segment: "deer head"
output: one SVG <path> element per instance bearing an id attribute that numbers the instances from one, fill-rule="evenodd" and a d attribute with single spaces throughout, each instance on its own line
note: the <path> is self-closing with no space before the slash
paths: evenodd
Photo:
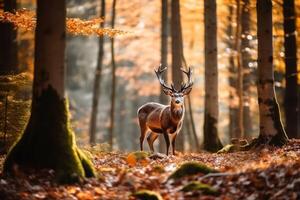
<path id="1" fill-rule="evenodd" d="M 176 106 L 182 106 L 184 102 L 184 96 L 188 95 L 191 92 L 193 83 L 191 79 L 192 73 L 191 67 L 190 69 L 189 67 L 187 71 L 186 71 L 181 68 L 181 71 L 187 76 L 188 80 L 188 82 L 186 83 L 182 83 L 180 89 L 178 90 L 175 89 L 174 84 L 171 84 L 170 88 L 165 82 L 163 79 L 162 75 L 167 68 L 168 67 L 162 68 L 162 65 L 160 65 L 156 71 L 155 69 L 155 72 L 165 94 L 171 97 L 171 103 Z"/>

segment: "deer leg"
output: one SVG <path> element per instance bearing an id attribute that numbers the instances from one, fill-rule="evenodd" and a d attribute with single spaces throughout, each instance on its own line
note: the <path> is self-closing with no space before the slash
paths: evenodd
<path id="1" fill-rule="evenodd" d="M 178 133 L 174 133 L 174 134 L 171 140 L 172 150 L 173 155 L 175 155 L 175 142 L 177 134 Z"/>
<path id="2" fill-rule="evenodd" d="M 149 145 L 151 151 L 154 152 L 154 148 L 153 145 L 154 141 L 158 138 L 158 134 L 157 134 L 153 132 L 152 132 L 148 135 L 147 140 L 147 141 Z"/>
<path id="3" fill-rule="evenodd" d="M 140 122 L 140 129 L 141 133 L 140 138 L 140 150 L 143 151 L 143 143 L 147 132 L 147 128 L 145 124 Z"/>
<path id="4" fill-rule="evenodd" d="M 166 144 L 167 148 L 166 146 L 166 155 L 168 156 L 169 149 L 170 143 L 169 137 L 168 133 L 163 133 Z"/>

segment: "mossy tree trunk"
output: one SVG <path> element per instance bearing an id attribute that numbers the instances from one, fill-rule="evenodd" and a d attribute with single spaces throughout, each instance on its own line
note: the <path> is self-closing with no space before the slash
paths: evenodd
<path id="1" fill-rule="evenodd" d="M 260 124 L 260 131 L 259 136 L 256 143 L 259 144 L 282 145 L 287 142 L 287 137 L 282 125 L 280 117 L 280 113 L 278 104 L 276 99 L 274 85 L 273 63 L 273 59 L 272 30 L 272 0 L 257 0 L 257 25 L 258 47 L 258 83 L 257 87 L 258 95 L 259 110 Z"/>
<path id="2" fill-rule="evenodd" d="M 17 72 L 18 72 L 17 51 L 17 31 L 14 29 L 13 24 L 9 23 L 5 23 L 1 22 L 0 25 L 0 75 L 13 74 Z M 6 12 L 14 12 L 17 8 L 17 4 L 16 0 L 2 0 L 0 5 L 0 9 L 5 11 Z"/>
<path id="3" fill-rule="evenodd" d="M 60 182 L 70 182 L 78 180 L 78 178 L 88 176 L 86 177 L 95 176 L 95 172 L 91 162 L 76 145 L 74 134 L 70 128 L 68 106 L 65 96 L 64 79 L 65 70 L 64 63 L 65 37 L 65 21 L 66 13 L 65 2 L 60 0 L 55 0 L 49 1 L 37 0 L 37 22 L 35 42 L 35 59 L 33 89 L 31 115 L 25 131 L 19 140 L 10 151 L 6 158 L 4 165 L 4 172 L 13 175 L 17 165 L 19 170 L 36 169 L 54 169 L 57 177 Z"/>
<path id="4" fill-rule="evenodd" d="M 92 107 L 90 125 L 90 144 L 92 145 L 96 143 L 96 136 L 97 122 L 98 108 L 99 102 L 100 90 L 101 86 L 100 85 L 101 81 L 102 67 L 104 51 L 104 37 L 100 35 L 99 39 L 99 43 L 98 58 L 96 70 L 95 74 L 93 92 Z M 105 16 L 105 0 L 101 0 L 101 7 L 100 16 L 103 20 Z M 104 28 L 104 20 L 100 25 L 101 28 Z"/>
<path id="5" fill-rule="evenodd" d="M 218 74 L 217 51 L 217 35 L 216 0 L 204 0 L 204 7 L 205 41 L 205 105 L 204 128 L 204 149 L 210 151 L 214 152 L 222 148 L 222 145 L 218 136 L 218 117 L 219 113 L 218 106 Z"/>
<path id="6" fill-rule="evenodd" d="M 292 138 L 300 138 L 300 132 L 299 128 L 298 123 L 300 123 L 300 106 L 298 103 L 299 94 L 300 92 L 298 83 L 297 68 L 297 56 L 296 31 L 296 25 L 295 4 L 295 0 L 283 0 L 284 26 L 284 36 L 285 58 L 285 66 L 286 70 L 285 77 L 286 82 L 285 99 L 285 108 L 286 130 L 289 137 Z"/>
<path id="7" fill-rule="evenodd" d="M 171 41 L 172 47 L 172 81 L 174 84 L 175 88 L 179 90 L 181 84 L 183 80 L 183 76 L 181 71 L 180 69 L 182 66 L 183 46 L 182 48 L 183 43 L 182 36 L 181 22 L 180 15 L 180 5 L 179 0 L 171 0 L 171 29 L 172 43 Z M 178 135 L 176 141 L 176 146 L 179 151 L 184 151 L 184 135 L 182 130 Z M 186 119 L 183 126 L 183 130 L 186 130 L 187 124 Z"/>
<path id="8" fill-rule="evenodd" d="M 161 63 L 163 67 L 167 67 L 168 49 L 168 0 L 161 0 Z M 167 105 L 169 101 L 167 96 L 163 91 L 161 86 L 160 92 L 160 96 L 159 97 L 160 103 Z M 165 143 L 163 137 L 159 137 L 159 151 L 161 152 L 165 152 Z M 167 81 L 167 73 L 164 73 L 163 76 L 163 80 Z"/>

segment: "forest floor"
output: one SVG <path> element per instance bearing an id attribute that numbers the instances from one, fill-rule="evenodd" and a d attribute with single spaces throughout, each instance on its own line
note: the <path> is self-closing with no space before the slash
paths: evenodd
<path id="1" fill-rule="evenodd" d="M 204 152 L 196 153 L 188 153 L 175 156 L 164 156 L 160 158 L 145 157 L 138 155 L 140 153 L 101 152 L 91 151 L 94 161 L 95 166 L 99 174 L 99 178 L 85 179 L 79 183 L 68 185 L 57 185 L 53 180 L 53 172 L 49 171 L 41 172 L 30 175 L 21 173 L 15 178 L 11 178 L 0 176 L 0 200 L 13 199 L 79 199 L 83 200 L 98 199 L 135 199 L 133 194 L 142 189 L 154 191 L 162 196 L 163 199 L 243 199 L 251 200 L 260 199 L 300 199 L 300 140 L 291 140 L 287 145 L 282 148 L 274 148 L 262 149 L 254 151 L 240 152 L 221 154 L 213 154 Z M 206 175 L 200 173 L 183 177 L 178 179 L 167 179 L 175 171 L 177 167 L 189 161 L 199 162 L 218 170 L 220 172 Z M 214 192 L 207 192 L 207 190 L 197 189 L 191 189 L 187 191 L 182 190 L 184 186 L 192 181 L 200 181 L 211 186 Z M 4 156 L 0 157 L 0 167 L 2 167 Z"/>

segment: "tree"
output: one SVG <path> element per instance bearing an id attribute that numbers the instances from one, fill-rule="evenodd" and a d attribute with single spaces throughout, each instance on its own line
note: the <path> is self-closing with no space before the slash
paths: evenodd
<path id="1" fill-rule="evenodd" d="M 109 137 L 109 142 L 111 150 L 113 150 L 114 129 L 115 107 L 115 99 L 116 93 L 115 95 L 116 87 L 116 73 L 115 75 L 116 67 L 115 61 L 114 44 L 114 38 L 111 38 L 111 57 L 112 75 L 112 84 L 111 101 L 110 118 Z M 111 27 L 113 30 L 115 23 L 115 19 L 116 11 L 115 6 L 116 8 L 116 0 L 113 0 L 112 5 L 112 12 Z"/>
<path id="2" fill-rule="evenodd" d="M 181 25 L 180 14 L 180 7 L 179 0 L 172 0 L 171 3 L 171 26 L 172 48 L 171 46 L 172 54 L 172 81 L 175 87 L 175 88 L 179 89 L 183 79 L 182 73 L 180 69 L 182 66 L 183 49 L 182 42 L 183 44 L 182 35 Z M 179 152 L 184 150 L 184 134 L 178 134 L 177 145 Z M 185 121 L 184 127 L 186 127 L 186 123 Z"/>
<path id="3" fill-rule="evenodd" d="M 100 95 L 100 90 L 101 86 L 100 85 L 101 81 L 102 67 L 104 51 L 103 46 L 104 48 L 104 37 L 100 35 L 99 39 L 99 43 L 98 58 L 96 70 L 95 74 L 93 92 L 92 107 L 90 125 L 90 144 L 95 144 L 96 140 L 97 116 L 98 112 L 99 97 Z M 105 16 L 105 0 L 101 0 L 101 6 L 100 17 L 104 20 Z M 104 28 L 104 21 L 103 21 L 100 25 L 100 28 Z"/>
<path id="4" fill-rule="evenodd" d="M 161 0 L 161 62 L 162 66 L 166 67 L 167 66 L 168 44 L 168 0 Z M 160 103 L 164 104 L 168 104 L 168 98 L 163 91 L 161 86 L 160 91 L 160 98 L 159 96 Z M 159 139 L 159 148 L 160 152 L 165 152 L 164 148 L 165 146 L 164 140 L 161 136 Z M 167 73 L 164 73 L 163 75 L 163 79 L 167 81 Z"/>
<path id="5" fill-rule="evenodd" d="M 168 0 L 161 0 L 161 62 L 162 66 L 166 67 L 167 66 L 168 50 Z M 160 102 L 163 104 L 167 104 L 168 102 L 168 98 L 163 91 L 161 86 L 160 95 Z M 163 76 L 164 80 L 168 81 L 167 80 L 167 73 L 164 73 Z"/>
<path id="6" fill-rule="evenodd" d="M 237 137 L 237 124 L 238 120 L 237 118 L 238 114 L 238 110 L 236 105 L 235 104 L 235 98 L 237 91 L 237 80 L 236 76 L 237 72 L 234 60 L 233 51 L 234 47 L 233 36 L 234 31 L 233 30 L 233 25 L 234 9 L 232 5 L 228 5 L 228 10 L 229 14 L 227 18 L 229 23 L 229 24 L 226 30 L 228 36 L 227 43 L 228 47 L 231 51 L 229 52 L 231 52 L 229 56 L 229 65 L 228 69 L 229 73 L 229 84 L 230 88 L 229 97 L 229 130 L 230 138 L 234 138 Z"/>
<path id="7" fill-rule="evenodd" d="M 10 74 L 18 72 L 17 51 L 17 39 L 16 41 L 17 32 L 11 23 L 5 23 L 1 22 L 0 25 L 0 74 Z M 0 9 L 2 9 L 7 12 L 13 12 L 16 10 L 17 6 L 16 0 L 4 0 L 2 5 L 4 6 Z"/>
<path id="8" fill-rule="evenodd" d="M 244 135 L 249 137 L 252 131 L 252 121 L 250 109 L 250 90 L 252 75 L 251 70 L 249 66 L 249 64 L 251 60 L 251 56 L 250 51 L 246 50 L 250 48 L 250 43 L 248 37 L 250 33 L 250 0 L 242 0 L 241 19 L 241 35 L 242 33 L 241 42 L 241 62 L 243 74 L 242 86 L 243 94 L 243 123 Z"/>
<path id="9" fill-rule="evenodd" d="M 17 166 L 19 170 L 34 169 L 54 169 L 58 180 L 62 182 L 68 182 L 77 181 L 79 177 L 88 177 L 95 176 L 95 172 L 91 162 L 84 154 L 81 150 L 76 147 L 74 132 L 70 129 L 68 106 L 65 96 L 64 79 L 65 70 L 64 61 L 65 39 L 66 34 L 65 29 L 66 6 L 65 1 L 57 0 L 47 1 L 37 0 L 37 21 L 35 43 L 35 57 L 33 89 L 31 115 L 26 128 L 22 136 L 9 153 L 6 158 L 4 165 L 4 172 L 13 175 Z"/>
<path id="10" fill-rule="evenodd" d="M 258 145 L 263 144 L 275 145 L 279 146 L 286 143 L 288 138 L 282 125 L 280 117 L 280 112 L 278 104 L 276 98 L 274 86 L 273 60 L 272 27 L 272 0 L 257 0 L 256 4 L 257 14 L 257 26 L 258 48 L 258 81 L 257 86 L 258 96 L 260 124 L 260 130 L 258 139 L 252 144 Z"/>
<path id="11" fill-rule="evenodd" d="M 244 135 L 244 121 L 243 106 L 244 102 L 243 95 L 243 70 L 241 62 L 241 15 L 241 9 L 240 0 L 236 0 L 237 7 L 236 16 L 236 21 L 237 27 L 236 25 L 235 43 L 236 59 L 238 76 L 237 81 L 237 92 L 239 100 L 238 117 L 238 123 L 237 136 L 239 137 L 243 137 Z"/>
<path id="12" fill-rule="evenodd" d="M 214 152 L 222 148 L 222 145 L 218 136 L 218 130 L 217 126 L 218 124 L 218 113 L 219 115 L 218 106 L 218 74 L 217 51 L 217 29 L 216 6 L 216 0 L 204 0 L 204 8 L 205 42 L 205 102 L 204 125 L 204 149 L 210 151 Z"/>
<path id="13" fill-rule="evenodd" d="M 295 138 L 300 137 L 300 131 L 298 125 L 300 122 L 300 114 L 299 116 L 300 109 L 300 105 L 298 105 L 298 93 L 300 92 L 300 88 L 298 84 L 297 67 L 297 55 L 296 32 L 296 21 L 295 8 L 295 4 L 294 0 L 284 0 L 283 3 L 284 25 L 284 36 L 285 58 L 285 67 L 286 71 L 285 75 L 286 85 L 284 105 L 285 110 L 286 128 L 287 133 L 290 138 Z"/>

